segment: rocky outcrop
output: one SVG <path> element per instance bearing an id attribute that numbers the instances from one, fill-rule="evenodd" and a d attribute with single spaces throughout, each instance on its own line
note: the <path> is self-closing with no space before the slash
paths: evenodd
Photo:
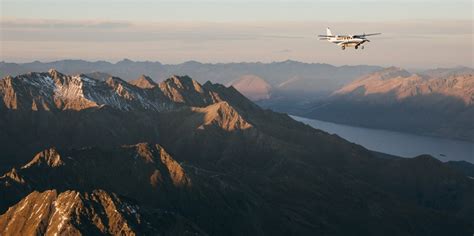
<path id="1" fill-rule="evenodd" d="M 38 168 L 45 167 L 53 167 L 51 168 L 58 167 L 59 167 L 65 164 L 64 163 L 56 149 L 52 148 L 45 150 L 37 154 L 29 163 L 22 167 L 22 169 L 34 167 L 40 167 Z"/>
<path id="2" fill-rule="evenodd" d="M 138 212 L 138 206 L 127 203 L 121 200 L 114 194 L 110 194 L 102 190 L 95 190 L 89 193 L 82 193 L 75 191 L 67 191 L 59 193 L 55 190 L 49 190 L 42 192 L 33 192 L 12 207 L 4 214 L 0 218 L 0 231 L 5 235 L 75 235 L 103 234 L 104 235 L 136 235 L 136 230 L 139 224 L 143 224 L 141 215 Z"/>
<path id="3" fill-rule="evenodd" d="M 88 192 L 82 192 L 71 190 L 60 192 L 56 190 L 47 190 L 42 192 L 34 191 L 19 202 L 8 209 L 6 213 L 0 216 L 0 234 L 5 235 L 156 235 L 181 234 L 204 235 L 202 231 L 179 215 L 162 211 L 157 211 L 151 214 L 138 205 L 115 194 L 99 189 Z"/>
<path id="4" fill-rule="evenodd" d="M 193 80 L 187 76 L 173 76 L 159 84 L 159 87 L 166 97 L 176 103 L 185 104 L 191 106 L 205 106 L 211 104 L 213 101 L 208 91 L 203 88 L 198 82 Z"/>
<path id="5" fill-rule="evenodd" d="M 207 126 L 213 125 L 218 127 L 226 131 L 244 130 L 252 127 L 252 125 L 243 118 L 231 105 L 224 101 L 202 108 L 193 108 L 193 110 L 196 114 L 197 117 L 203 117 L 196 122 L 199 124 L 198 129 L 203 129 Z"/>

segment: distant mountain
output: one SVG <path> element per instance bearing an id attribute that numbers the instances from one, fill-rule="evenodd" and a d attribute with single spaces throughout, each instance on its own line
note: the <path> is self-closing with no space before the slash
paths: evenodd
<path id="1" fill-rule="evenodd" d="M 232 87 L 209 82 L 202 84 L 186 76 L 173 76 L 150 88 L 142 88 L 115 77 L 100 81 L 81 75 L 71 76 L 52 70 L 46 73 L 29 73 L 0 80 L 0 149 L 2 153 L 0 160 L 0 235 L 15 232 L 45 234 L 51 233 L 176 235 L 185 234 L 232 235 L 381 235 L 470 235 L 474 229 L 474 181 L 462 172 L 429 156 L 421 156 L 410 159 L 395 157 L 383 158 L 360 146 L 293 120 L 289 116 L 260 108 Z"/>
<path id="2" fill-rule="evenodd" d="M 472 74 L 474 73 L 474 69 L 469 67 L 465 67 L 461 66 L 462 67 L 446 68 L 440 68 L 427 70 L 422 72 L 422 74 L 432 77 L 444 77 L 460 75 L 468 74 Z"/>
<path id="3" fill-rule="evenodd" d="M 89 73 L 83 74 L 87 77 L 102 81 L 106 81 L 109 78 L 114 76 L 111 75 L 106 73 L 100 72 L 93 72 Z"/>
<path id="4" fill-rule="evenodd" d="M 350 96 L 355 99 L 370 99 L 371 95 L 381 98 L 385 95 L 386 99 L 382 101 L 378 100 L 378 102 L 392 102 L 404 100 L 410 97 L 423 96 L 438 95 L 460 99 L 467 105 L 472 105 L 474 102 L 474 70 L 469 71 L 464 69 L 462 71 L 445 73 L 427 76 L 411 74 L 404 70 L 396 68 L 389 68 L 382 71 L 376 72 L 353 82 L 347 85 L 335 92 L 335 96 Z"/>
<path id="5" fill-rule="evenodd" d="M 251 100 L 255 101 L 267 99 L 271 98 L 271 92 L 272 88 L 270 84 L 260 77 L 253 75 L 244 75 L 237 80 L 230 83 L 229 86 L 233 86 L 235 88 L 241 93 Z"/>
<path id="6" fill-rule="evenodd" d="M 283 91 L 291 91 L 297 94 L 302 91 L 308 92 L 321 91 L 333 91 L 358 77 L 376 71 L 382 67 L 361 65 L 357 66 L 334 66 L 326 64 L 314 63 L 305 63 L 289 60 L 281 62 L 265 63 L 222 63 L 212 64 L 193 61 L 186 62 L 181 64 L 171 65 L 162 64 L 158 62 L 138 62 L 125 59 L 116 63 L 111 63 L 103 61 L 91 62 L 80 60 L 66 60 L 44 63 L 40 62 L 24 63 L 19 64 L 15 63 L 0 62 L 0 78 L 8 75 L 15 76 L 33 71 L 46 72 L 52 68 L 67 74 L 85 74 L 92 78 L 104 80 L 104 75 L 110 75 L 119 77 L 127 81 L 136 79 L 143 74 L 147 75 L 155 81 L 160 82 L 175 74 L 188 75 L 201 83 L 203 83 L 209 80 L 215 83 L 228 84 L 239 79 L 243 76 L 248 75 L 254 75 L 265 79 L 270 85 Z"/>
<path id="7" fill-rule="evenodd" d="M 446 73 L 411 74 L 404 70 L 392 67 L 370 74 L 350 83 L 332 94 L 329 98 L 311 103 L 304 108 L 300 108 L 302 116 L 340 123 L 376 128 L 396 130 L 427 135 L 432 135 L 474 141 L 474 125 L 472 121 L 474 116 L 474 73 L 472 69 L 461 68 L 460 71 L 453 69 Z"/>

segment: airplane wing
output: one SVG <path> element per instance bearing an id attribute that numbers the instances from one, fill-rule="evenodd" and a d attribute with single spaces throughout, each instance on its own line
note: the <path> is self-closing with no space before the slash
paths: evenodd
<path id="1" fill-rule="evenodd" d="M 373 33 L 369 34 L 363 34 L 366 36 L 370 36 L 379 35 L 382 33 Z"/>
<path id="2" fill-rule="evenodd" d="M 365 34 L 365 33 L 361 35 L 354 35 L 353 37 L 357 38 L 358 37 L 363 37 L 370 36 L 379 35 L 382 33 L 377 33 Z"/>
<path id="3" fill-rule="evenodd" d="M 352 37 L 349 35 L 318 35 L 318 37 L 328 38 L 343 37 Z"/>

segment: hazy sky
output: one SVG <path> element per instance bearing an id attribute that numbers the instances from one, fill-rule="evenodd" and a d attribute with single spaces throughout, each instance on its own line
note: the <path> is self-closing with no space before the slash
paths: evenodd
<path id="1" fill-rule="evenodd" d="M 178 63 L 190 60 L 206 62 L 275 61 L 290 59 L 308 62 L 323 62 L 337 65 L 356 64 L 392 65 L 410 68 L 423 67 L 473 66 L 474 45 L 473 0 L 380 0 L 376 1 L 320 0 L 305 1 L 245 0 L 194 1 L 188 0 L 161 1 L 129 0 L 78 0 L 0 0 L 1 15 L 0 44 L 0 60 L 20 62 L 37 60 L 48 61 L 67 58 L 76 59 L 117 61 L 123 59 L 160 61 L 164 63 Z M 345 34 L 371 32 L 383 32 L 381 36 L 375 36 L 363 51 L 351 48 L 344 51 L 332 44 L 317 40 L 316 35 L 325 33 L 326 26 L 330 26 L 335 33 Z"/>

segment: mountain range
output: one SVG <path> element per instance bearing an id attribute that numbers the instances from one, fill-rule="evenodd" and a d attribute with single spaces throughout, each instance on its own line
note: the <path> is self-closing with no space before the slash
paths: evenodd
<path id="1" fill-rule="evenodd" d="M 210 82 L 202 84 L 186 76 L 172 76 L 158 83 L 145 76 L 129 82 L 116 77 L 98 80 L 85 74 L 67 75 L 54 70 L 5 77 L 0 82 L 0 145 L 2 152 L 0 167 L 0 234 L 143 235 L 346 235 L 472 235 L 474 228 L 474 180 L 466 171 L 424 155 L 408 159 L 396 157 L 384 158 L 360 146 L 293 120 L 289 116 L 259 107 L 233 88 Z"/>
<path id="2" fill-rule="evenodd" d="M 80 60 L 65 60 L 50 62 L 12 63 L 0 62 L 0 77 L 15 76 L 33 71 L 46 72 L 52 67 L 67 74 L 86 74 L 92 78 L 104 80 L 111 76 L 117 76 L 127 81 L 134 80 L 143 74 L 147 75 L 157 82 L 163 81 L 171 76 L 176 74 L 189 76 L 201 83 L 208 81 L 223 84 L 229 84 L 245 76 L 260 77 L 272 86 L 282 91 L 295 92 L 299 93 L 320 91 L 331 92 L 358 77 L 380 69 L 382 67 L 365 65 L 349 66 L 336 66 L 319 63 L 306 63 L 288 60 L 280 62 L 266 63 L 218 63 L 214 64 L 191 61 L 173 65 L 147 61 L 142 62 L 125 59 L 116 63 L 102 61 L 92 62 Z"/>
<path id="3" fill-rule="evenodd" d="M 374 128 L 394 130 L 425 135 L 436 136 L 474 141 L 474 125 L 473 121 L 474 115 L 474 70 L 468 68 L 442 69 L 432 70 L 419 74 L 413 74 L 399 68 L 391 67 L 367 75 L 346 85 L 329 96 L 318 101 L 311 102 L 300 108 L 299 115 L 334 122 Z"/>

